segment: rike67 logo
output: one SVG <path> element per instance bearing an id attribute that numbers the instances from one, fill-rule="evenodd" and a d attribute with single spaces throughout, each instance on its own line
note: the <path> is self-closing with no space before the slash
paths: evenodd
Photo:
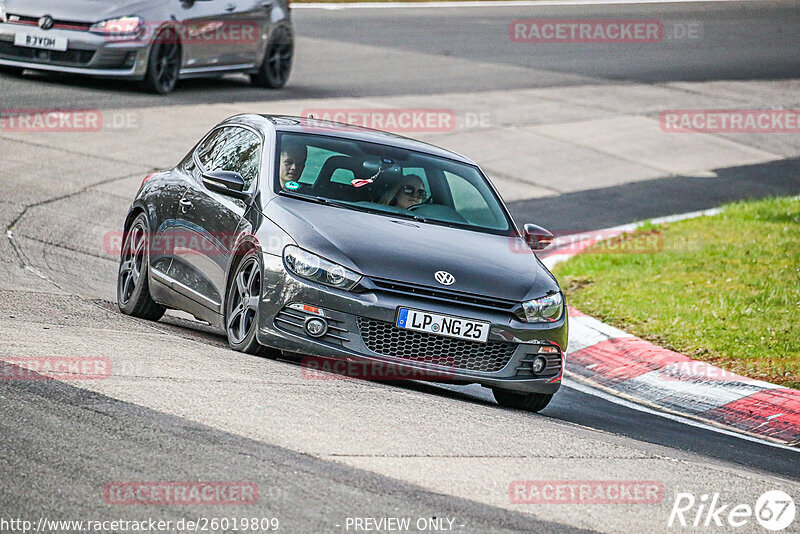
<path id="1" fill-rule="evenodd" d="M 756 501 L 754 507 L 746 503 L 737 504 L 724 502 L 719 493 L 703 494 L 698 497 L 691 493 L 678 492 L 668 522 L 668 527 L 687 527 L 694 530 L 705 528 L 723 528 L 727 530 L 752 524 L 753 519 L 765 529 L 776 532 L 785 530 L 793 523 L 796 513 L 796 506 L 791 496 L 780 490 L 772 490 L 764 493 Z"/>

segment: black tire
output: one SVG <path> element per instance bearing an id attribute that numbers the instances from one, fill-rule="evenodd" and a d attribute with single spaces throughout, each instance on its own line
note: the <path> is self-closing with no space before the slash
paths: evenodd
<path id="1" fill-rule="evenodd" d="M 235 268 L 234 273 L 229 282 L 225 304 L 224 324 L 229 345 L 232 349 L 250 354 L 256 354 L 266 356 L 273 356 L 273 350 L 259 344 L 256 334 L 258 327 L 261 292 L 263 287 L 263 271 L 260 255 L 257 250 L 252 249 L 245 253 L 241 260 Z"/>
<path id="2" fill-rule="evenodd" d="M 149 235 L 147 220 L 144 214 L 139 214 L 134 220 L 127 232 L 121 255 L 118 273 L 117 290 L 117 304 L 122 313 L 144 319 L 156 321 L 162 317 L 166 309 L 154 301 L 150 295 L 148 279 L 149 271 Z"/>
<path id="3" fill-rule="evenodd" d="M 294 48 L 293 36 L 287 28 L 280 26 L 274 30 L 267 43 L 264 59 L 258 72 L 250 75 L 251 83 L 257 86 L 273 89 L 281 88 L 287 83 L 291 70 L 293 60 Z"/>
<path id="4" fill-rule="evenodd" d="M 169 94 L 175 87 L 178 80 L 181 64 L 181 55 L 182 51 L 178 36 L 174 29 L 166 28 L 158 33 L 154 39 L 150 52 L 145 76 L 143 84 L 148 91 L 163 95 Z"/>
<path id="5" fill-rule="evenodd" d="M 553 394 L 533 393 L 524 394 L 497 388 L 493 388 L 493 394 L 497 402 L 502 406 L 510 408 L 533 412 L 538 412 L 546 407 L 552 399 Z"/>
<path id="6" fill-rule="evenodd" d="M 24 68 L 20 67 L 0 65 L 0 73 L 6 74 L 14 76 L 19 76 L 24 72 Z"/>

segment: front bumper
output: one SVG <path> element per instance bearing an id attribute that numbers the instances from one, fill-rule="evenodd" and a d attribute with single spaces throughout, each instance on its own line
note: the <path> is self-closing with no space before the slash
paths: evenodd
<path id="1" fill-rule="evenodd" d="M 149 44 L 138 40 L 111 42 L 106 37 L 86 31 L 58 29 L 43 30 L 28 25 L 9 23 L 0 23 L 0 65 L 12 66 L 22 68 L 114 78 L 143 79 L 145 75 L 149 51 Z M 67 51 L 46 50 L 17 46 L 13 43 L 17 32 L 67 39 Z"/>
<path id="2" fill-rule="evenodd" d="M 365 362 L 379 362 L 410 371 L 399 376 L 422 376 L 431 371 L 441 370 L 441 376 L 436 379 L 454 383 L 473 383 L 521 392 L 554 393 L 560 386 L 567 340 L 567 316 L 553 324 L 533 324 L 521 322 L 508 312 L 472 308 L 464 305 L 439 302 L 417 297 L 398 297 L 376 289 L 358 293 L 341 291 L 296 278 L 285 271 L 281 257 L 264 254 L 264 289 L 259 312 L 258 341 L 264 345 L 305 355 Z M 397 311 L 401 306 L 484 321 L 492 323 L 487 345 L 463 342 L 430 334 L 414 334 L 393 327 Z M 309 304 L 325 310 L 331 328 L 329 334 L 317 339 L 309 336 L 301 326 L 305 317 L 301 312 L 285 309 L 289 303 Z M 561 351 L 556 355 L 549 355 L 547 371 L 539 377 L 530 372 L 530 363 L 545 346 L 556 346 Z M 408 347 L 412 344 L 426 354 L 417 354 Z M 441 355 L 426 352 L 437 352 L 436 346 L 442 347 Z"/>

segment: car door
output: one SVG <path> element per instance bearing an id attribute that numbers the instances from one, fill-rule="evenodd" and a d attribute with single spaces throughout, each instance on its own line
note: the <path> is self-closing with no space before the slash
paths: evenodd
<path id="1" fill-rule="evenodd" d="M 225 27 L 225 34 L 226 44 L 221 62 L 230 65 L 254 65 L 259 58 L 260 52 L 265 46 L 264 41 L 268 34 L 270 13 L 274 0 L 229 0 L 228 9 L 233 8 L 226 16 Z"/>
<path id="2" fill-rule="evenodd" d="M 226 49 L 224 35 L 225 17 L 233 11 L 234 5 L 231 0 L 185 0 L 180 3 L 180 9 L 177 14 L 178 20 L 178 35 L 181 43 L 184 60 L 183 65 L 186 69 L 201 69 L 221 65 Z"/>
<path id="3" fill-rule="evenodd" d="M 191 176 L 191 169 L 193 165 L 193 153 L 189 153 L 180 164 L 171 171 L 162 175 L 157 185 L 147 197 L 151 208 L 150 231 L 151 235 L 150 254 L 150 269 L 157 276 L 169 273 L 174 256 L 174 236 L 177 232 L 178 224 L 176 216 L 179 210 L 179 202 L 186 190 Z M 146 181 L 153 175 L 148 175 Z"/>
<path id="4" fill-rule="evenodd" d="M 262 138 L 256 131 L 240 126 L 226 126 L 214 130 L 198 148 L 195 152 L 195 165 L 189 185 L 180 201 L 176 218 L 181 229 L 175 240 L 174 258 L 170 271 L 173 278 L 179 283 L 178 288 L 184 295 L 212 311 L 221 314 L 224 300 L 227 268 L 233 256 L 233 248 L 236 244 L 239 229 L 249 203 L 209 190 L 203 183 L 203 173 L 221 170 L 238 172 L 245 178 L 247 191 L 252 192 L 257 185 L 262 149 Z"/>

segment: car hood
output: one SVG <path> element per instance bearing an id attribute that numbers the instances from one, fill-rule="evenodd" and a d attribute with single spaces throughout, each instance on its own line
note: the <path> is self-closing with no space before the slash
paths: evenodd
<path id="1" fill-rule="evenodd" d="M 457 281 L 446 289 L 517 301 L 540 297 L 559 289 L 555 279 L 530 250 L 519 238 L 483 233 L 362 212 L 279 196 L 267 206 L 267 216 L 284 229 L 302 247 L 368 276 L 440 288 L 446 288 L 435 281 L 434 273 L 441 270 L 451 273 Z"/>
<path id="2" fill-rule="evenodd" d="M 64 20 L 80 22 L 96 22 L 115 17 L 142 14 L 142 10 L 163 4 L 168 0 L 150 0 L 142 1 L 120 0 L 116 1 L 110 0 L 6 0 L 0 4 L 5 6 L 7 12 L 11 14 L 38 17 L 49 15 L 57 20 Z"/>

